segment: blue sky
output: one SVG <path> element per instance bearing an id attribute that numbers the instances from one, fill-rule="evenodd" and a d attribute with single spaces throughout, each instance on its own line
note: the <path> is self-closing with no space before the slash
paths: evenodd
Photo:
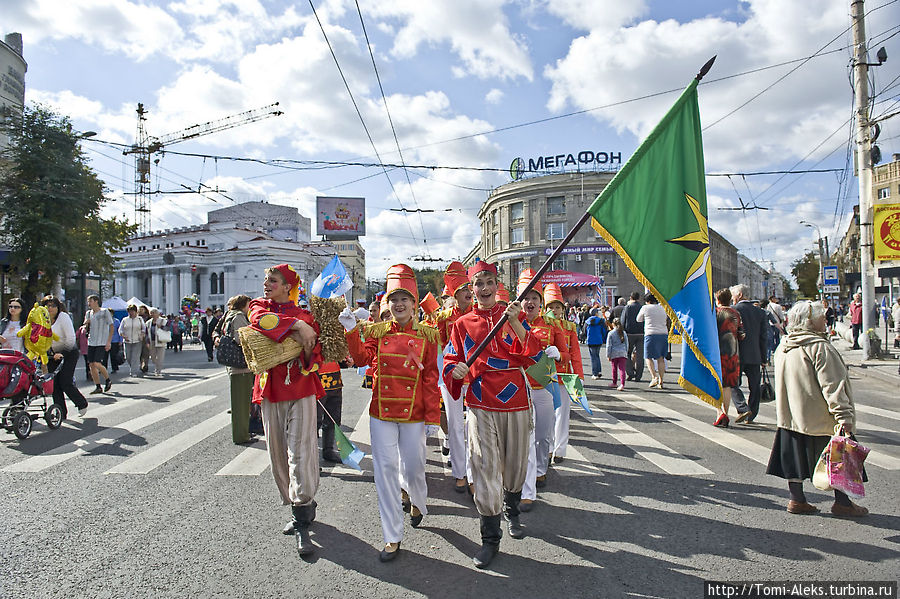
<path id="1" fill-rule="evenodd" d="M 512 158 L 602 149 L 629 155 L 677 95 L 677 91 L 623 104 L 628 100 L 683 87 L 710 55 L 719 55 L 700 92 L 707 173 L 845 167 L 851 118 L 849 0 L 656 1 L 570 0 L 358 0 L 405 160 L 409 164 L 506 168 Z M 157 2 L 130 0 L 0 0 L 2 32 L 21 31 L 25 44 L 27 100 L 49 104 L 73 118 L 78 129 L 98 131 L 97 140 L 133 143 L 137 101 L 149 109 L 148 132 L 157 135 L 280 100 L 286 115 L 171 146 L 172 151 L 270 159 L 325 160 L 370 159 L 374 156 L 308 2 L 262 2 L 250 0 L 178 0 Z M 510 180 L 505 174 L 469 170 L 409 171 L 411 189 L 402 169 L 390 172 L 393 190 L 379 169 L 355 167 L 295 172 L 264 165 L 165 154 L 153 182 L 163 191 L 203 183 L 227 194 L 153 196 L 152 225 L 155 229 L 205 222 L 205 211 L 243 201 L 263 199 L 293 205 L 312 217 L 315 195 L 365 196 L 368 203 L 369 234 L 364 240 L 370 277 L 381 276 L 388 265 L 424 254 L 449 260 L 464 256 L 478 237 L 477 211 L 489 189 Z M 790 262 L 812 245 L 816 234 L 799 221 L 814 221 L 836 247 L 858 194 L 851 168 L 849 179 L 840 173 L 707 179 L 711 224 L 750 257 L 788 272 Z M 384 162 L 399 161 L 353 0 L 315 0 L 316 9 Z M 900 103 L 900 35 L 900 4 L 893 0 L 868 0 L 867 30 L 873 50 L 885 45 L 889 62 L 872 70 L 876 116 L 895 111 Z M 85 141 L 92 163 L 111 190 L 107 213 L 132 216 L 133 167 L 116 147 Z M 887 161 L 898 148 L 898 119 L 884 121 L 879 145 Z M 471 137 L 481 132 L 606 105 L 614 106 L 544 123 Z M 453 210 L 407 219 L 388 208 L 411 207 Z M 771 209 L 743 214 L 719 209 L 738 206 L 741 200 Z M 815 58 L 734 77 L 730 76 L 811 56 L 824 48 Z"/>

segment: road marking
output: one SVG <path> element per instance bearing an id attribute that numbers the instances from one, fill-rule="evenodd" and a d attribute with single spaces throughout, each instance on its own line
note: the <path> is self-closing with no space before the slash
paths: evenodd
<path id="1" fill-rule="evenodd" d="M 856 411 L 859 412 L 870 414 L 894 420 L 900 420 L 900 413 L 890 410 L 875 407 L 856 404 L 855 407 Z"/>
<path id="2" fill-rule="evenodd" d="M 142 452 L 137 454 L 105 472 L 105 474 L 147 474 L 196 444 L 229 425 L 231 421 L 230 415 L 225 412 L 220 412 L 214 416 L 171 437 Z"/>
<path id="3" fill-rule="evenodd" d="M 713 472 L 694 461 L 684 457 L 662 443 L 603 411 L 595 408 L 593 417 L 579 411 L 579 416 L 615 439 L 621 444 L 626 446 L 667 473 L 677 475 L 712 475 Z"/>
<path id="4" fill-rule="evenodd" d="M 193 397 L 160 408 L 152 412 L 97 432 L 86 437 L 0 469 L 3 472 L 39 472 L 73 458 L 90 452 L 102 445 L 110 445 L 120 438 L 202 404 L 216 397 L 212 395 L 191 396 Z"/>
<path id="5" fill-rule="evenodd" d="M 768 455 L 771 449 L 749 441 L 731 433 L 725 433 L 725 429 L 715 429 L 704 428 L 703 423 L 699 421 L 683 415 L 673 410 L 651 403 L 653 409 L 647 409 L 651 413 L 670 420 L 674 423 L 728 448 L 738 452 L 764 465 L 768 465 Z M 894 457 L 881 444 L 864 441 L 863 444 L 870 449 L 865 463 L 889 470 L 900 470 L 900 458 Z M 711 408 L 708 404 L 692 395 L 678 394 L 670 394 L 670 396 Z M 763 455 L 755 456 L 747 452 L 753 446 L 765 449 L 765 460 L 757 459 Z M 756 417 L 755 422 L 775 426 L 775 419 Z M 688 421 L 693 420 L 697 425 L 697 431 L 680 423 L 679 418 Z M 713 439 L 713 435 L 722 439 L 729 438 L 729 445 Z M 663 416 L 663 411 L 668 411 L 675 415 Z M 868 425 L 857 423 L 865 429 Z M 661 413 L 653 412 L 654 409 L 659 409 Z M 635 398 L 640 402 L 640 398 Z M 633 405 L 637 405 L 629 401 Z"/>
<path id="6" fill-rule="evenodd" d="M 259 476 L 269 467 L 270 461 L 265 439 L 256 439 L 258 440 L 245 449 L 215 474 L 219 476 Z"/>

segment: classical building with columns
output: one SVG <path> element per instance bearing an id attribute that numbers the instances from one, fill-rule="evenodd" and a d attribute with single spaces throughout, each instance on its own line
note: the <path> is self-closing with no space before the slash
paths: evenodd
<path id="1" fill-rule="evenodd" d="M 317 276 L 335 253 L 333 244 L 326 242 L 311 242 L 310 219 L 301 215 L 296 208 L 260 202 L 248 202 L 208 212 L 206 224 L 164 230 L 133 238 L 127 247 L 116 255 L 119 266 L 114 282 L 114 293 L 126 299 L 134 297 L 167 313 L 178 312 L 182 297 L 197 293 L 202 307 L 225 305 L 229 297 L 240 294 L 256 297 L 261 296 L 265 268 L 280 263 L 289 263 L 295 268 L 306 285 Z"/>

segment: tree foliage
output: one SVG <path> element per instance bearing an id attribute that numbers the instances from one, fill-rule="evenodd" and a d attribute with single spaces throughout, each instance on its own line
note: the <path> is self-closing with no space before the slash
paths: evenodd
<path id="1" fill-rule="evenodd" d="M 818 280 L 820 273 L 820 265 L 818 255 L 810 250 L 802 257 L 793 262 L 791 271 L 798 283 L 799 297 L 814 298 L 818 296 Z"/>
<path id="2" fill-rule="evenodd" d="M 113 273 L 115 262 L 112 254 L 123 247 L 136 228 L 122 219 L 101 217 L 101 209 L 106 201 L 103 183 L 87 164 L 69 119 L 41 106 L 28 106 L 22 114 L 5 120 L 1 127 L 11 141 L 0 156 L 0 237 L 10 249 L 12 273 L 22 277 L 22 293 L 26 300 L 50 291 L 59 277 L 65 277 L 71 269 L 103 275 Z"/>

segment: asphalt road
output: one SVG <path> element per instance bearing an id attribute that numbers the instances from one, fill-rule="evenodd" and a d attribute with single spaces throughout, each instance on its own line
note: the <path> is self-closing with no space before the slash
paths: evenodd
<path id="1" fill-rule="evenodd" d="M 167 354 L 167 376 L 163 380 L 116 381 L 109 395 L 93 396 L 86 419 L 72 419 L 54 432 L 38 421 L 30 438 L 22 441 L 0 430 L 0 486 L 3 490 L 0 532 L 0 597 L 640 597 L 703 597 L 703 580 L 897 580 L 900 569 L 900 432 L 900 400 L 895 386 L 853 369 L 861 441 L 871 446 L 865 504 L 873 514 L 859 522 L 832 518 L 828 512 L 832 497 L 806 484 L 809 500 L 824 510 L 819 516 L 788 515 L 786 483 L 763 473 L 774 433 L 774 405 L 764 405 L 757 423 L 725 430 L 713 428 L 714 410 L 671 384 L 663 391 L 648 390 L 645 381 L 621 393 L 608 389 L 608 362 L 602 381 L 587 381 L 593 417 L 573 406 L 570 458 L 554 467 L 533 511 L 521 517 L 528 535 L 520 541 L 505 537 L 490 571 L 477 571 L 470 560 L 479 545 L 477 514 L 469 497 L 455 493 L 436 439 L 428 440 L 429 513 L 418 530 L 407 526 L 400 557 L 390 564 L 377 561 L 382 539 L 370 458 L 363 461 L 364 472 L 324 464 L 312 537 L 320 550 L 307 562 L 297 556 L 293 538 L 280 534 L 290 510 L 280 505 L 261 441 L 249 449 L 231 444 L 227 376 L 196 347 L 181 354 Z M 362 450 L 368 450 L 367 393 L 354 370 L 344 370 L 344 429 Z"/>

